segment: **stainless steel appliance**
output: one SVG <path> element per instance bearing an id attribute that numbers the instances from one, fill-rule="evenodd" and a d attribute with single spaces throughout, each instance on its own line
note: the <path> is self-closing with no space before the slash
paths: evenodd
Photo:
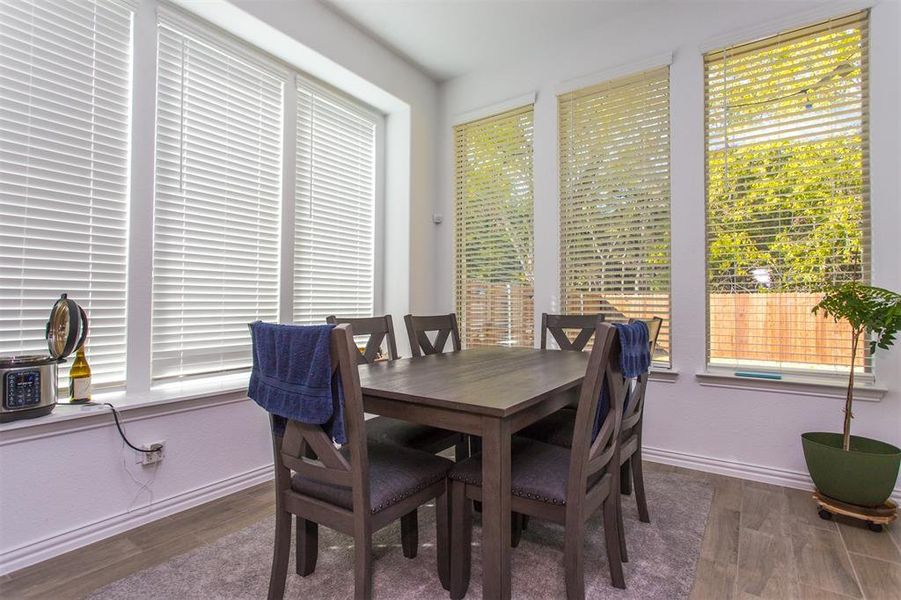
<path id="1" fill-rule="evenodd" d="M 58 387 L 58 365 L 83 344 L 88 333 L 88 319 L 84 310 L 64 293 L 53 307 L 45 331 L 48 347 L 48 355 L 0 356 L 0 423 L 49 414 L 56 407 Z"/>

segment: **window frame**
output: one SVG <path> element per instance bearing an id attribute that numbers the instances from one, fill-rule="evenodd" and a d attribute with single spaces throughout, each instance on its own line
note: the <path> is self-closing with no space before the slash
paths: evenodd
<path id="1" fill-rule="evenodd" d="M 19 229 L 25 233 L 25 246 L 11 246 L 11 250 L 35 249 L 26 240 L 37 228 L 32 220 L 43 221 L 68 213 L 65 204 L 81 204 L 69 221 L 61 220 L 49 235 L 41 257 L 23 254 L 19 269 L 14 267 L 2 274 L 23 270 L 22 282 L 33 281 L 7 293 L 24 299 L 38 290 L 58 289 L 43 300 L 19 300 L 18 325 L 31 324 L 13 339 L 13 346 L 27 345 L 13 353 L 46 355 L 43 326 L 58 293 L 65 293 L 88 310 L 96 293 L 97 311 L 116 314 L 97 318 L 90 327 L 111 330 L 86 344 L 88 352 L 104 349 L 107 360 L 94 361 L 95 386 L 99 389 L 120 389 L 126 385 L 128 368 L 127 333 L 129 324 L 127 307 L 131 273 L 129 265 L 132 166 L 134 162 L 132 149 L 134 66 L 134 30 L 136 26 L 136 2 L 131 0 L 100 1 L 56 9 L 69 12 L 62 16 L 38 1 L 25 5 L 9 4 L 12 15 L 7 35 L 34 38 L 40 43 L 27 42 L 24 48 L 33 48 L 27 77 L 21 67 L 10 66 L 7 74 L 19 72 L 9 89 L 28 88 L 28 92 L 11 103 L 25 105 L 36 117 L 34 126 L 25 118 L 8 129 L 10 148 L 27 147 L 17 158 L 22 174 L 14 165 L 8 176 L 11 188 L 24 188 L 17 202 L 11 205 L 13 214 L 22 212 L 22 224 L 9 226 L 17 238 Z M 54 279 L 74 257 L 85 259 L 82 269 L 92 274 L 96 264 L 99 277 L 78 275 L 69 279 L 72 287 L 57 288 L 62 282 Z M 61 141 L 70 145 L 84 142 L 85 146 L 64 157 L 56 147 Z M 57 387 L 64 391 L 71 361 L 62 362 Z M 65 225 L 78 222 L 78 240 L 65 239 Z M 11 50 L 12 65 L 23 59 L 22 47 Z M 107 258 L 92 264 L 87 257 L 97 252 Z M 74 243 L 86 248 L 76 254 L 65 246 Z M 36 203 L 33 196 L 48 195 L 54 199 Z M 69 20 L 78 28 L 73 32 L 62 25 Z M 39 263 L 53 260 L 53 266 L 41 267 Z M 36 278 L 26 265 L 43 274 Z M 61 55 L 67 43 L 72 54 Z M 69 98 L 69 106 L 61 104 L 60 97 Z M 112 83 L 115 87 L 105 88 L 97 83 Z M 33 144 L 21 138 L 43 140 Z M 56 175 L 61 164 L 68 168 Z M 121 337 L 114 328 L 122 328 Z M 73 59 L 77 64 L 64 64 Z"/>
<path id="2" fill-rule="evenodd" d="M 204 19 L 170 3 L 160 1 L 157 6 L 146 2 L 143 13 L 136 15 L 134 29 L 135 37 L 134 60 L 152 61 L 154 75 L 158 64 L 158 30 L 160 26 L 159 10 L 164 10 L 192 23 L 193 27 L 205 30 L 241 51 L 257 55 L 281 67 L 284 71 L 282 102 L 282 155 L 281 168 L 282 194 L 280 204 L 278 282 L 278 318 L 280 322 L 293 322 L 293 275 L 295 183 L 297 104 L 297 80 L 305 80 L 316 86 L 330 90 L 377 117 L 376 122 L 375 164 L 374 265 L 373 293 L 375 314 L 384 309 L 384 280 L 385 146 L 386 115 L 368 103 L 342 92 Z M 142 333 L 134 339 L 129 335 L 127 359 L 127 390 L 133 392 L 167 395 L 174 389 L 209 382 L 210 386 L 217 387 L 220 382 L 236 382 L 235 376 L 248 373 L 250 368 L 153 380 L 152 375 L 152 332 L 149 318 L 129 309 L 128 317 L 143 321 L 129 331 Z M 152 228 L 138 247 L 130 247 L 147 268 L 146 281 L 135 281 L 139 296 L 134 303 L 152 312 L 152 273 L 153 233 Z M 152 219 L 156 183 L 154 159 L 156 148 L 155 123 L 151 122 L 142 132 L 150 137 L 150 148 L 141 148 L 150 158 L 150 173 L 143 172 L 145 180 L 149 177 L 150 189 L 141 200 L 149 204 L 149 213 Z M 152 52 L 149 42 L 139 54 L 137 36 L 153 37 Z M 153 97 L 152 107 L 155 116 L 157 108 L 157 76 L 150 87 Z M 146 205 L 144 211 L 136 210 L 135 220 L 130 220 L 130 227 L 142 227 L 139 214 L 148 214 Z M 133 171 L 139 171 L 139 165 L 135 162 Z M 129 295 L 133 291 L 129 277 Z M 137 345 L 136 355 L 130 351 Z M 139 201 L 133 194 L 131 202 Z M 133 95 L 139 92 L 133 85 Z M 130 377 L 132 372 L 137 372 L 135 378 Z"/>
<path id="3" fill-rule="evenodd" d="M 556 283 L 559 302 L 564 303 L 564 289 L 563 240 L 562 229 L 564 170 L 562 145 L 564 141 L 562 126 L 562 103 L 568 99 L 573 102 L 572 96 L 589 95 L 617 84 L 639 79 L 662 70 L 666 71 L 668 142 L 667 147 L 667 163 L 669 230 L 667 250 L 668 265 L 667 318 L 669 347 L 666 361 L 652 361 L 650 368 L 654 380 L 672 382 L 678 377 L 674 361 L 672 318 L 673 314 L 673 255 L 672 232 L 673 207 L 672 162 L 673 137 L 672 132 L 672 81 L 671 68 L 673 60 L 673 53 L 661 53 L 641 60 L 568 81 L 558 87 L 555 104 L 557 129 L 556 142 L 557 194 L 557 217 L 556 230 L 557 272 Z"/>
<path id="4" fill-rule="evenodd" d="M 504 344 L 500 343 L 480 345 L 498 345 L 508 347 L 534 347 L 537 340 L 536 332 L 535 289 L 535 209 L 534 170 L 535 94 L 517 98 L 459 116 L 451 128 L 453 147 L 453 170 L 454 174 L 453 199 L 454 226 L 453 233 L 453 301 L 460 327 L 461 342 L 464 348 L 468 348 L 466 331 L 467 323 L 466 314 L 460 305 L 461 299 L 460 285 L 464 278 L 459 260 L 460 252 L 459 240 L 461 228 L 459 220 L 462 209 L 459 182 L 462 176 L 460 169 L 461 162 L 458 152 L 459 145 L 458 136 L 465 135 L 462 130 L 470 125 L 504 119 L 513 119 L 527 113 L 530 120 L 530 168 L 531 176 L 528 183 L 531 204 L 529 220 L 531 271 L 522 273 L 531 277 L 531 292 L 530 297 L 532 308 L 529 318 L 533 321 L 519 332 L 511 331 L 511 338 L 523 337 L 526 344 Z"/>
<path id="5" fill-rule="evenodd" d="M 373 301 L 376 314 L 384 310 L 384 287 L 386 152 L 386 115 L 365 101 L 340 91 L 199 16 L 168 2 L 137 1 L 132 19 L 131 72 L 150 75 L 132 78 L 129 94 L 128 197 L 125 297 L 125 380 L 121 385 L 95 390 L 126 404 L 141 405 L 194 397 L 208 393 L 223 394 L 246 387 L 247 369 L 152 380 L 151 343 L 153 236 L 153 223 L 156 179 L 155 174 L 158 52 L 160 19 L 159 11 L 174 12 L 197 27 L 212 32 L 237 48 L 265 57 L 285 69 L 282 115 L 282 192 L 279 211 L 278 314 L 279 321 L 290 322 L 292 313 L 293 276 L 294 178 L 296 111 L 296 77 L 333 91 L 376 117 L 375 140 L 375 200 L 373 226 L 374 259 L 373 270 Z M 117 0 L 128 5 L 130 0 Z"/>
<path id="6" fill-rule="evenodd" d="M 781 388 L 795 391 L 800 394 L 827 397 L 839 397 L 831 392 L 832 388 L 847 389 L 848 372 L 834 369 L 799 368 L 791 366 L 766 366 L 749 364 L 748 359 L 731 359 L 735 364 L 711 363 L 712 336 L 711 332 L 710 249 L 709 224 L 710 189 L 709 159 L 711 138 L 708 105 L 707 74 L 708 55 L 721 55 L 733 49 L 749 46 L 754 47 L 741 53 L 752 53 L 780 45 L 780 37 L 827 25 L 834 21 L 850 21 L 852 26 L 861 26 L 864 41 L 861 60 L 866 70 L 861 98 L 862 142 L 863 163 L 867 164 L 871 156 L 870 119 L 870 8 L 863 8 L 846 12 L 827 11 L 798 21 L 792 20 L 766 29 L 756 28 L 745 35 L 725 37 L 710 41 L 701 48 L 703 71 L 702 96 L 704 104 L 703 124 L 704 198 L 704 249 L 705 343 L 703 368 L 695 374 L 701 385 L 741 389 L 776 390 Z M 863 193 L 863 209 L 866 229 L 862 231 L 861 268 L 863 282 L 867 283 L 872 279 L 873 253 L 872 221 L 870 217 L 872 179 L 866 174 Z M 855 392 L 868 400 L 879 400 L 886 390 L 876 385 L 875 363 L 865 355 L 863 370 L 855 370 Z M 777 379 L 759 378 L 759 374 L 776 375 Z"/>

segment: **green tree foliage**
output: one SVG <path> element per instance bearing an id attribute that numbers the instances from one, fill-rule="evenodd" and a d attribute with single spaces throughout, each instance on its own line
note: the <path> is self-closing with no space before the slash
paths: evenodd
<path id="1" fill-rule="evenodd" d="M 815 314 L 823 313 L 836 321 L 845 320 L 851 325 L 851 339 L 850 370 L 845 409 L 843 436 L 843 446 L 846 451 L 850 449 L 850 424 L 853 417 L 852 409 L 854 378 L 854 363 L 862 336 L 868 332 L 869 352 L 874 353 L 877 348 L 888 349 L 894 344 L 896 334 L 901 328 L 901 295 L 885 289 L 863 285 L 853 281 L 837 286 L 829 287 L 822 301 L 812 309 Z"/>
<path id="2" fill-rule="evenodd" d="M 489 283 L 532 284 L 533 239 L 532 146 L 532 113 L 530 108 L 513 116 L 499 117 L 458 131 L 457 174 L 457 242 L 458 276 L 465 280 Z"/>
<path id="3" fill-rule="evenodd" d="M 708 66 L 708 155 L 708 280 L 712 291 L 737 293 L 818 291 L 830 283 L 864 279 L 866 184 L 863 57 L 861 28 L 849 26 L 805 36 L 789 37 L 787 42 L 713 61 Z M 763 268 L 769 275 L 769 284 L 761 285 L 751 271 Z"/>

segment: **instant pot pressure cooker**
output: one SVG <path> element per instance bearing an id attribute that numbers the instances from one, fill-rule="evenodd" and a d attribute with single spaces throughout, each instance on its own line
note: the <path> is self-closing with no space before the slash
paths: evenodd
<path id="1" fill-rule="evenodd" d="M 0 356 L 0 391 L 2 395 L 0 406 L 0 423 L 49 414 L 56 407 L 58 388 L 58 365 L 83 344 L 88 333 L 88 319 L 84 310 L 75 302 L 63 294 L 53 307 L 45 331 L 49 355 L 24 355 Z"/>

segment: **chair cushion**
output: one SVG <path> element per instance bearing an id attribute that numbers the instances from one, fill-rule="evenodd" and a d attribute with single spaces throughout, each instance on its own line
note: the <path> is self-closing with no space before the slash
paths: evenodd
<path id="1" fill-rule="evenodd" d="M 396 419 L 381 416 L 366 420 L 365 424 L 368 438 L 372 441 L 385 444 L 389 444 L 434 453 L 440 452 L 455 445 L 462 436 L 458 433 L 433 427 L 411 423 Z"/>
<path id="2" fill-rule="evenodd" d="M 368 452 L 370 472 L 370 498 L 371 510 L 373 514 L 381 511 L 443 479 L 453 462 L 430 453 L 394 446 L 370 442 Z M 353 509 L 351 488 L 323 483 L 295 474 L 292 478 L 292 489 L 297 492 L 349 510 Z M 341 451 L 349 461 L 349 451 L 346 446 Z"/>
<path id="3" fill-rule="evenodd" d="M 565 505 L 570 456 L 570 450 L 557 446 L 514 436 L 511 446 L 511 468 L 512 494 L 517 496 L 559 505 Z M 482 486 L 482 454 L 478 453 L 466 460 L 456 463 L 447 475 L 451 479 L 478 486 Z"/>
<path id="4" fill-rule="evenodd" d="M 566 448 L 571 448 L 575 422 L 576 410 L 571 408 L 564 408 L 521 430 L 517 434 L 518 436 Z"/>

